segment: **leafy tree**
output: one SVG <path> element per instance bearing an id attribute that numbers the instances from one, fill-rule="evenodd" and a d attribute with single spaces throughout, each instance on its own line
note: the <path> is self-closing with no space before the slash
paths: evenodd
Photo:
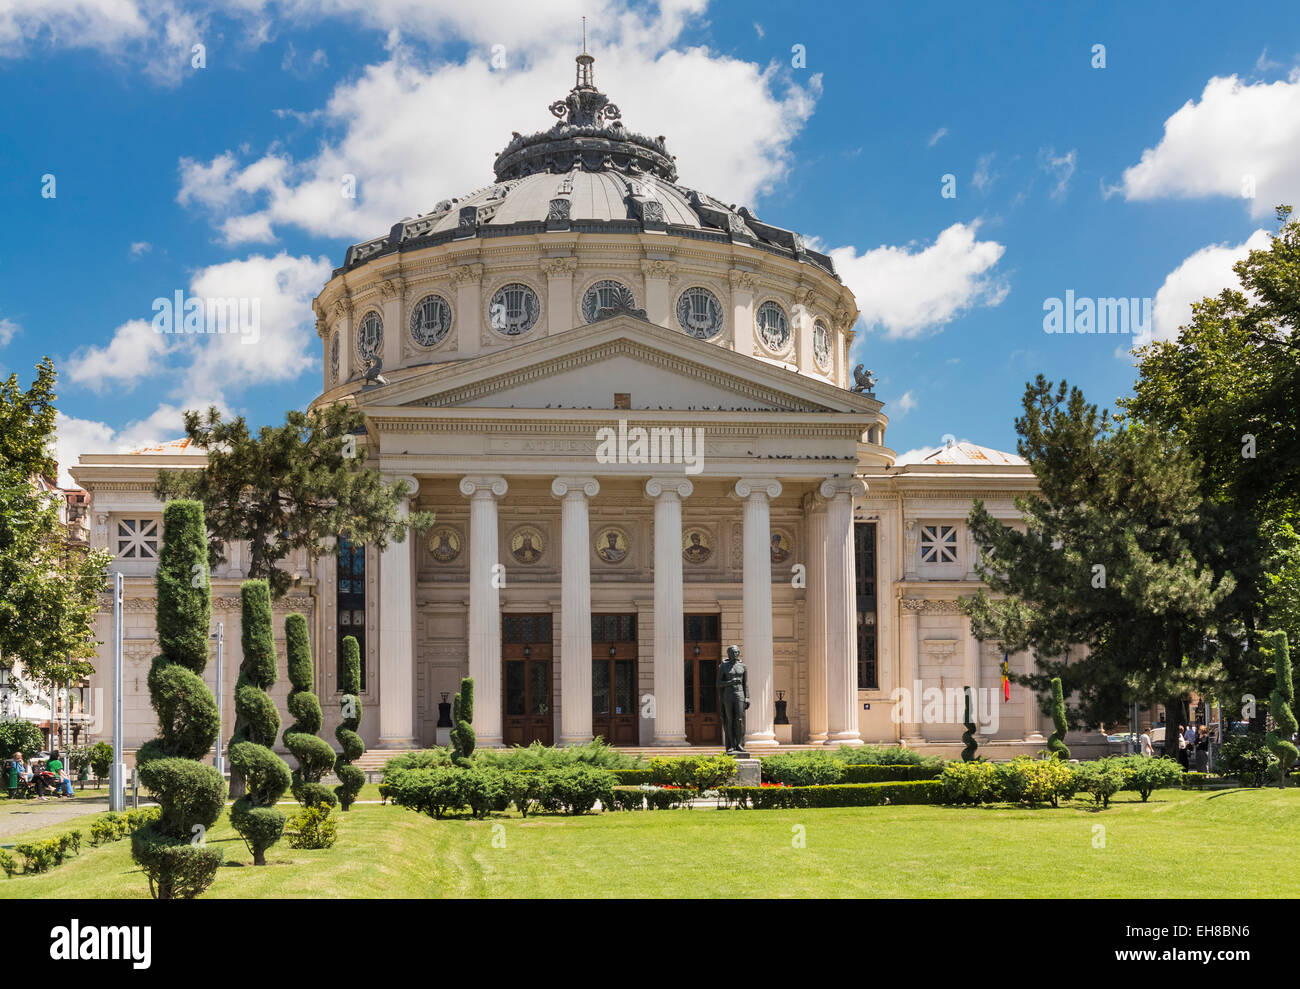
<path id="1" fill-rule="evenodd" d="M 97 643 L 94 637 L 94 624 L 110 554 L 103 551 L 82 551 L 69 547 L 57 497 L 40 492 L 38 478 L 56 479 L 58 467 L 50 453 L 56 418 L 53 365 L 47 357 L 37 367 L 37 378 L 28 389 L 21 388 L 15 373 L 0 384 L 0 655 L 8 663 L 21 659 L 26 677 L 47 687 L 93 674 Z"/>
<path id="2" fill-rule="evenodd" d="M 254 865 L 266 865 L 265 851 L 281 839 L 287 818 L 274 807 L 291 783 L 289 766 L 270 749 L 279 733 L 280 719 L 274 703 L 267 692 L 277 679 L 277 665 L 273 639 L 270 590 L 265 580 L 251 579 L 241 583 L 242 628 L 241 641 L 243 655 L 235 692 L 236 722 L 230 748 L 231 768 L 238 772 L 244 783 L 244 793 L 231 807 L 231 824 L 244 840 L 254 858 Z"/>
<path id="3" fill-rule="evenodd" d="M 1236 531 L 1224 542 L 1238 586 L 1226 606 L 1247 646 L 1225 657 L 1225 693 L 1268 694 L 1271 684 L 1255 630 L 1266 627 L 1286 630 L 1293 639 L 1300 635 L 1300 417 L 1296 413 L 1296 396 L 1300 394 L 1300 229 L 1288 206 L 1278 207 L 1279 230 L 1266 248 L 1253 250 L 1233 266 L 1238 283 L 1193 305 L 1192 321 L 1180 327 L 1176 339 L 1155 342 L 1137 350 L 1140 375 L 1131 398 L 1120 401 L 1131 421 L 1166 434 L 1194 452 L 1203 463 L 1201 487 L 1233 521 Z M 1264 718 L 1252 718 L 1252 730 L 1262 731 Z"/>
<path id="4" fill-rule="evenodd" d="M 161 806 L 160 816 L 132 834 L 132 855 L 148 877 L 151 893 L 158 899 L 189 898 L 209 887 L 223 858 L 221 850 L 207 846 L 204 837 L 223 809 L 227 791 L 225 780 L 215 767 L 201 763 L 218 736 L 219 724 L 215 698 L 201 677 L 207 663 L 211 604 L 202 506 L 198 502 L 178 500 L 165 505 L 162 543 L 156 577 L 157 598 L 156 625 L 161 652 L 152 663 L 147 682 L 151 700 L 159 721 L 161 736 L 142 745 L 135 755 L 141 781 Z"/>
<path id="5" fill-rule="evenodd" d="M 1053 753 L 1055 757 L 1063 761 L 1068 761 L 1070 757 L 1070 750 L 1064 742 L 1068 726 L 1066 716 L 1066 710 L 1062 682 L 1060 677 L 1053 677 L 1050 682 L 1051 692 L 1051 715 L 1053 720 L 1054 730 L 1047 743 L 1048 750 Z"/>
<path id="6" fill-rule="evenodd" d="M 278 565 L 297 549 L 306 549 L 314 559 L 324 552 L 324 541 L 340 534 L 355 542 L 372 544 L 382 550 L 388 543 L 404 541 L 408 527 L 421 531 L 433 523 L 432 513 L 413 513 L 406 519 L 398 514 L 404 486 L 386 484 L 377 470 L 365 467 L 364 415 L 350 405 L 336 404 L 306 412 L 290 411 L 283 426 L 262 427 L 254 437 L 242 416 L 226 422 L 215 407 L 204 415 L 188 410 L 183 417 L 187 436 L 207 453 L 207 465 L 203 470 L 160 471 L 156 493 L 163 497 L 179 495 L 200 499 L 206 508 L 211 540 L 210 553 L 213 566 L 224 561 L 224 545 L 246 539 L 249 545 L 248 575 L 268 581 L 273 596 L 282 597 L 292 585 L 293 576 Z"/>
<path id="7" fill-rule="evenodd" d="M 1121 717 L 1131 700 L 1164 696 L 1170 713 L 1180 710 L 1187 690 L 1203 689 L 1220 675 L 1222 656 L 1237 647 L 1230 636 L 1216 630 L 1220 607 L 1237 586 L 1225 563 L 1222 522 L 1198 488 L 1198 465 L 1179 445 L 1155 430 L 1120 427 L 1063 382 L 1056 388 L 1041 376 L 1025 390 L 1023 416 L 1017 419 L 1018 451 L 1029 461 L 1038 482 L 1038 491 L 1017 499 L 1025 530 L 998 522 L 978 500 L 968 519 L 982 555 L 977 568 L 993 594 L 981 589 L 966 606 L 978 638 L 996 640 L 1009 650 L 1033 649 L 1038 670 L 1014 678 L 1043 694 L 1059 676 L 1067 693 L 1078 693 L 1081 719 L 1094 724 Z M 1089 654 L 1068 663 L 1069 650 L 1085 645 Z"/>
<path id="8" fill-rule="evenodd" d="M 342 643 L 343 670 L 340 685 L 341 691 L 340 704 L 342 720 L 335 733 L 342 749 L 335 761 L 335 774 L 340 783 L 334 790 L 344 811 L 349 810 L 365 781 L 365 773 L 351 764 L 365 752 L 365 746 L 357 730 L 360 725 L 362 714 L 360 691 L 360 656 L 359 643 L 354 636 L 345 636 Z"/>
<path id="9" fill-rule="evenodd" d="M 452 757 L 455 764 L 462 767 L 468 766 L 476 744 L 476 735 L 472 727 L 474 704 L 474 686 L 473 679 L 467 676 L 462 679 L 459 693 L 453 697 L 453 709 L 452 718 L 454 725 L 450 733 L 454 753 Z"/>
<path id="10" fill-rule="evenodd" d="M 329 743 L 316 735 L 322 727 L 323 717 L 319 701 L 314 692 L 314 674 L 306 617 L 295 612 L 286 617 L 285 624 L 288 675 L 293 688 L 287 697 L 287 709 L 296 721 L 284 731 L 283 742 L 299 764 L 292 774 L 291 790 L 296 798 L 307 807 L 324 806 L 326 812 L 337 803 L 334 793 L 319 781 L 334 766 L 335 754 Z"/>

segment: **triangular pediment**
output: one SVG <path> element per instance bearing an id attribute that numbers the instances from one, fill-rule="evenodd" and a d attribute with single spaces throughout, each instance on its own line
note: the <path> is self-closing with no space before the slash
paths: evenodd
<path id="1" fill-rule="evenodd" d="M 628 395 L 630 409 L 809 412 L 814 413 L 857 413 L 878 411 L 881 405 L 874 400 L 630 316 L 619 316 L 452 365 L 444 365 L 367 392 L 360 404 L 375 411 L 382 407 L 561 409 L 612 409 L 615 393 Z"/>

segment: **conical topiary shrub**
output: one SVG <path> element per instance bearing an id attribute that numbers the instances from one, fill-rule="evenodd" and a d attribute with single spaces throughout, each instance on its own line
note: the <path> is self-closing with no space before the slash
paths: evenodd
<path id="1" fill-rule="evenodd" d="M 472 678 L 467 676 L 462 679 L 460 691 L 453 699 L 453 727 L 450 733 L 453 749 L 453 761 L 459 766 L 468 766 L 476 744 L 476 735 L 472 727 L 474 703 L 474 683 Z"/>
<path id="2" fill-rule="evenodd" d="M 142 745 L 135 759 L 143 785 L 153 794 L 162 811 L 158 819 L 132 833 L 132 856 L 147 876 L 153 896 L 160 899 L 190 898 L 210 886 L 222 861 L 222 851 L 205 845 L 205 835 L 223 810 L 227 785 L 215 767 L 201 763 L 218 736 L 219 722 L 215 698 L 201 677 L 208 659 L 211 606 L 209 585 L 207 536 L 202 505 L 198 501 L 178 500 L 167 503 L 163 518 L 163 540 L 156 577 L 157 596 L 156 623 L 161 653 L 154 659 L 147 679 L 151 703 L 158 715 L 161 736 Z"/>
<path id="3" fill-rule="evenodd" d="M 347 636 L 342 641 L 342 672 L 340 706 L 343 719 L 335 733 L 342 750 L 334 762 L 335 774 L 340 782 L 334 791 L 343 810 L 348 811 L 365 781 L 365 773 L 351 764 L 365 752 L 365 746 L 357 731 L 361 723 L 362 709 L 360 694 L 360 656 L 359 645 L 355 637 Z"/>
<path id="4" fill-rule="evenodd" d="M 1067 730 L 1064 695 L 1062 681 L 1058 676 L 1051 679 L 1051 688 L 1052 696 L 1051 711 L 1054 727 L 1054 731 L 1047 741 L 1047 748 L 1062 761 L 1067 761 L 1070 757 L 1070 750 L 1064 742 Z"/>
<path id="5" fill-rule="evenodd" d="M 1276 685 L 1270 696 L 1269 712 L 1275 724 L 1275 730 L 1267 733 L 1265 739 L 1268 748 L 1278 758 L 1279 763 L 1275 770 L 1279 786 L 1285 786 L 1288 773 L 1300 757 L 1300 751 L 1291 739 L 1298 729 L 1295 715 L 1292 708 L 1294 701 L 1294 685 L 1286 632 L 1277 630 L 1270 635 L 1275 672 Z"/>
<path id="6" fill-rule="evenodd" d="M 291 613 L 285 619 L 287 670 L 292 689 L 287 698 L 288 713 L 296 720 L 284 732 L 283 741 L 298 763 L 293 771 L 291 788 L 294 796 L 305 806 L 334 806 L 337 800 L 331 789 L 320 782 L 323 775 L 334 766 L 335 754 L 331 746 L 317 735 L 324 723 L 318 698 L 314 693 L 314 672 L 306 618 L 299 613 Z"/>
<path id="7" fill-rule="evenodd" d="M 232 806 L 231 822 L 252 853 L 255 865 L 266 865 L 265 851 L 281 839 L 287 817 L 274 806 L 290 785 L 290 771 L 286 763 L 270 749 L 279 733 L 280 719 L 274 703 L 266 691 L 275 683 L 277 676 L 269 585 L 264 579 L 246 580 L 241 586 L 243 660 L 241 664 L 235 694 L 236 724 L 230 747 L 231 765 L 243 776 L 245 792 Z"/>
<path id="8" fill-rule="evenodd" d="M 961 736 L 964 746 L 961 755 L 962 760 L 966 762 L 975 761 L 978 743 L 975 737 L 976 727 L 972 707 L 972 688 L 967 685 L 964 689 L 964 724 L 965 730 Z"/>

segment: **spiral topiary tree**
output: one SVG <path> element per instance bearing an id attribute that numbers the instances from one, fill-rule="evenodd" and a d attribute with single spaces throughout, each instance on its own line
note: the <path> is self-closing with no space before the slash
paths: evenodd
<path id="1" fill-rule="evenodd" d="M 965 704 L 964 715 L 964 724 L 965 730 L 961 737 L 964 745 L 961 755 L 963 761 L 970 762 L 975 760 L 978 744 L 975 738 L 976 725 L 973 717 L 972 706 L 972 690 L 967 685 L 964 689 Z"/>
<path id="2" fill-rule="evenodd" d="M 342 673 L 340 705 L 342 720 L 335 733 L 342 750 L 334 761 L 334 771 L 340 782 L 334 789 L 343 810 L 348 811 L 365 781 L 365 773 L 351 764 L 365 752 L 365 745 L 357 731 L 362 717 L 359 644 L 355 637 L 347 636 L 342 641 Z"/>
<path id="3" fill-rule="evenodd" d="M 472 727 L 474 700 L 474 680 L 469 676 L 462 678 L 460 691 L 453 699 L 453 719 L 454 725 L 450 733 L 453 749 L 453 763 L 462 766 L 468 766 L 476 744 L 476 735 Z"/>
<path id="4" fill-rule="evenodd" d="M 335 754 L 331 746 L 317 735 L 323 724 L 322 710 L 314 691 L 314 672 L 306 618 L 297 612 L 286 616 L 285 627 L 288 677 L 293 688 L 287 698 L 287 711 L 296 720 L 284 732 L 283 741 L 297 762 L 297 768 L 293 770 L 291 788 L 294 797 L 305 806 L 335 807 L 337 799 L 331 789 L 320 782 L 323 775 L 334 766 Z"/>
<path id="5" fill-rule="evenodd" d="M 151 703 L 159 718 L 160 736 L 142 745 L 135 755 L 141 781 L 160 805 L 160 816 L 132 834 L 132 856 L 148 878 L 152 895 L 159 899 L 190 898 L 210 886 L 223 859 L 222 852 L 205 844 L 205 835 L 223 811 L 228 788 L 216 767 L 201 763 L 218 736 L 219 722 L 215 698 L 201 677 L 208 660 L 211 607 L 209 585 L 207 536 L 202 505 L 198 501 L 176 500 L 165 505 L 163 520 L 163 538 L 156 577 L 157 598 L 156 623 L 161 653 L 153 660 L 147 680 Z"/>
<path id="6" fill-rule="evenodd" d="M 1048 740 L 1047 747 L 1060 761 L 1067 761 L 1070 757 L 1070 750 L 1064 742 L 1067 730 L 1064 695 L 1062 683 L 1058 676 L 1051 679 L 1051 690 L 1052 694 L 1051 711 L 1054 727 L 1054 731 Z"/>
<path id="7" fill-rule="evenodd" d="M 235 691 L 236 723 L 230 746 L 231 765 L 244 779 L 245 792 L 231 807 L 231 824 L 244 840 L 253 856 L 254 865 L 266 865 L 265 851 L 281 839 L 287 817 L 275 808 L 276 802 L 291 785 L 289 766 L 271 750 L 280 729 L 280 719 L 274 703 L 266 691 L 277 679 L 269 584 L 263 579 L 244 581 L 241 587 L 242 625 L 241 641 L 243 656 Z"/>
<path id="8" fill-rule="evenodd" d="M 1267 733 L 1265 737 L 1266 744 L 1279 761 L 1276 771 L 1279 786 L 1285 786 L 1288 773 L 1300 757 L 1300 751 L 1291 739 L 1298 729 L 1296 718 L 1291 706 L 1294 702 L 1294 689 L 1292 668 L 1289 656 L 1287 635 L 1283 630 L 1270 633 L 1275 671 L 1276 685 L 1270 696 L 1269 712 L 1275 724 L 1275 730 Z"/>

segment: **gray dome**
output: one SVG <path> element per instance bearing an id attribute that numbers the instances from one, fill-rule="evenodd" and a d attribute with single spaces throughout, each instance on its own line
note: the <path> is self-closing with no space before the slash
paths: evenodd
<path id="1" fill-rule="evenodd" d="M 738 243 L 805 262 L 835 276 L 830 257 L 807 248 L 800 234 L 761 222 L 747 207 L 731 205 L 678 184 L 676 168 L 662 138 L 648 138 L 625 129 L 620 120 L 621 113 L 593 84 L 591 55 L 578 55 L 577 83 L 566 99 L 554 102 L 549 109 L 559 120 L 551 129 L 526 136 L 516 133 L 495 161 L 496 183 L 461 197 L 442 201 L 429 212 L 395 225 L 387 235 L 349 247 L 341 274 L 380 256 L 466 239 L 566 231 L 582 233 L 621 233 L 662 232 L 697 239 Z"/>

